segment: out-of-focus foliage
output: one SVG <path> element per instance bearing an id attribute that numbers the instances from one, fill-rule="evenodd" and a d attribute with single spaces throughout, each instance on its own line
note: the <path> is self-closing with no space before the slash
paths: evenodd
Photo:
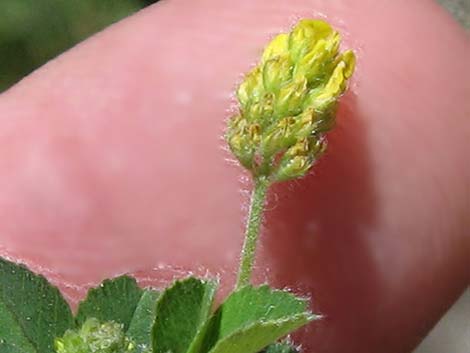
<path id="1" fill-rule="evenodd" d="M 470 0 L 438 0 L 438 2 L 446 8 L 467 30 L 470 30 Z"/>
<path id="2" fill-rule="evenodd" d="M 158 0 L 0 0 L 0 92 L 4 90 L 35 69 L 88 36 L 150 4 Z M 453 10 L 455 16 L 460 19 L 463 24 L 470 28 L 470 5 L 467 4 L 467 0 L 438 0 Z"/>
<path id="3" fill-rule="evenodd" d="M 47 61 L 94 33 L 119 20 L 133 13 L 156 0 L 0 0 L 0 91 L 4 90 Z"/>

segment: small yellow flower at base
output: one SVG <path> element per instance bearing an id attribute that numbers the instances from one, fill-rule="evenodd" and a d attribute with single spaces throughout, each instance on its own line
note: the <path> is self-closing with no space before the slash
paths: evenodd
<path id="1" fill-rule="evenodd" d="M 245 78 L 237 90 L 240 111 L 229 123 L 226 138 L 231 150 L 243 166 L 249 170 L 255 177 L 265 177 L 272 181 L 283 181 L 304 176 L 326 148 L 325 133 L 334 127 L 336 109 L 340 96 L 344 93 L 355 66 L 355 55 L 351 50 L 339 53 L 340 35 L 326 21 L 305 19 L 298 22 L 290 33 L 279 34 L 266 46 L 260 62 Z"/>

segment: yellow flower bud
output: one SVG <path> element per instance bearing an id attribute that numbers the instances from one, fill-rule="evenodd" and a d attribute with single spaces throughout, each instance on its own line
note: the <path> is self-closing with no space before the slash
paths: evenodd
<path id="1" fill-rule="evenodd" d="M 278 35 L 268 44 L 263 53 L 262 62 L 265 62 L 269 60 L 278 56 L 284 56 L 289 54 L 288 47 L 289 49 L 289 35 L 284 33 Z"/>
<path id="2" fill-rule="evenodd" d="M 246 75 L 244 80 L 237 90 L 237 97 L 241 106 L 244 108 L 252 101 L 258 99 L 264 93 L 264 89 L 262 81 L 261 72 L 259 67 L 255 67 L 251 72 Z"/>
<path id="3" fill-rule="evenodd" d="M 293 81 L 281 88 L 276 98 L 274 105 L 274 112 L 275 116 L 280 117 L 288 115 L 297 115 L 301 111 L 302 107 L 302 103 L 308 91 L 307 82 L 305 78 L 300 78 L 300 79 Z"/>
<path id="4" fill-rule="evenodd" d="M 298 139 L 303 139 L 313 134 L 314 128 L 318 122 L 318 114 L 314 110 L 314 109 L 310 107 L 303 111 L 295 121 L 296 121 L 294 128 L 295 134 Z"/>
<path id="5" fill-rule="evenodd" d="M 299 141 L 285 152 L 274 175 L 274 181 L 280 182 L 304 176 L 323 152 L 326 150 L 326 140 L 323 138 L 318 139 L 314 138 L 306 138 Z"/>
<path id="6" fill-rule="evenodd" d="M 345 64 L 346 66 L 343 72 L 345 78 L 348 79 L 351 77 L 354 72 L 356 62 L 356 58 L 354 54 L 351 50 L 350 50 L 343 52 L 341 59 Z"/>
<path id="7" fill-rule="evenodd" d="M 303 58 L 314 46 L 317 41 L 327 38 L 333 31 L 331 27 L 327 22 L 319 20 L 311 20 L 305 19 L 300 21 L 293 29 L 289 37 L 289 50 L 294 61 L 297 61 Z"/>
<path id="8" fill-rule="evenodd" d="M 277 56 L 271 59 L 267 60 L 263 67 L 263 83 L 266 91 L 271 92 L 277 92 L 281 86 L 288 82 L 291 79 L 293 66 L 289 56 L 283 56 Z"/>
<path id="9" fill-rule="evenodd" d="M 343 93 L 346 88 L 347 80 L 345 73 L 349 72 L 348 71 L 348 67 L 345 61 L 341 60 L 335 68 L 327 83 L 317 95 L 313 97 L 310 103 L 312 107 L 319 111 L 327 109 L 332 104 L 330 103 L 336 102 L 337 98 Z"/>
<path id="10" fill-rule="evenodd" d="M 317 42 L 314 48 L 301 59 L 300 59 L 295 68 L 294 74 L 294 78 L 304 77 L 310 82 L 315 82 L 322 70 L 324 66 L 324 59 L 327 53 L 326 49 L 327 43 L 324 39 Z"/>
<path id="11" fill-rule="evenodd" d="M 281 119 L 266 132 L 261 142 L 261 147 L 262 155 L 266 158 L 270 158 L 274 156 L 277 151 L 285 149 L 291 145 L 296 142 L 297 138 L 293 132 L 296 121 L 294 117 L 287 117 Z"/>
<path id="12" fill-rule="evenodd" d="M 273 109 L 274 111 L 273 103 L 274 97 L 272 93 L 267 93 L 258 101 L 253 103 L 248 106 L 245 112 L 245 116 L 251 120 L 249 121 L 256 121 L 262 125 L 265 125 L 265 120 L 269 120 L 273 115 Z"/>
<path id="13" fill-rule="evenodd" d="M 294 74 L 294 78 L 305 77 L 308 81 L 311 88 L 313 88 L 322 83 L 325 77 L 330 74 L 334 67 L 334 64 L 337 57 L 340 40 L 339 33 L 333 31 L 329 37 L 319 40 L 310 52 L 300 59 L 295 68 Z"/>
<path id="14" fill-rule="evenodd" d="M 255 138 L 259 139 L 259 130 L 256 137 L 256 127 L 254 130 L 243 116 L 239 115 L 233 118 L 232 118 L 229 124 L 229 131 L 227 135 L 227 140 L 231 150 L 243 166 L 248 169 L 252 168 L 256 145 Z"/>
<path id="15" fill-rule="evenodd" d="M 276 174 L 274 180 L 278 182 L 293 179 L 304 176 L 311 167 L 312 163 L 308 156 L 294 156 L 283 163 Z"/>

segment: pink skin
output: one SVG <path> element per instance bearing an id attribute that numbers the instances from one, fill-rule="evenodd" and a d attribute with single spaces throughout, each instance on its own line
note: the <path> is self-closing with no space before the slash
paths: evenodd
<path id="1" fill-rule="evenodd" d="M 144 284 L 159 284 L 188 272 L 220 274 L 225 291 L 233 285 L 246 210 L 248 183 L 240 183 L 244 171 L 230 163 L 221 138 L 235 83 L 253 64 L 271 35 L 287 29 L 297 18 L 325 16 L 345 34 L 344 46 L 357 50 L 358 66 L 350 92 L 343 99 L 336 130 L 329 135 L 329 150 L 310 176 L 300 181 L 277 186 L 271 192 L 257 265 L 257 280 L 295 289 L 296 293 L 313 296 L 313 309 L 326 316 L 296 336 L 308 353 L 410 352 L 470 281 L 468 142 L 470 138 L 470 102 L 469 39 L 461 28 L 432 1 L 349 1 L 281 0 L 193 1 L 172 0 L 162 2 L 114 26 L 51 62 L 0 97 L 0 140 L 3 147 L 0 159 L 0 241 L 2 254 L 21 259 L 57 282 L 73 302 L 79 298 L 86 286 L 118 273 L 135 272 Z"/>

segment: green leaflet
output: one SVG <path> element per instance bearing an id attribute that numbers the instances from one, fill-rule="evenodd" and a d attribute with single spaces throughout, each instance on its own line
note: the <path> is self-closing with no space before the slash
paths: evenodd
<path id="1" fill-rule="evenodd" d="M 14 348 L 21 351 L 30 352 L 36 352 L 37 350 L 29 340 L 25 333 L 23 328 L 19 325 L 14 314 L 2 301 L 0 304 L 0 336 L 2 341 L 0 345 L 1 351 L 5 350 L 10 351 Z"/>
<path id="2" fill-rule="evenodd" d="M 147 289 L 144 292 L 138 304 L 126 334 L 136 345 L 136 353 L 140 353 L 149 349 L 152 345 L 152 330 L 156 315 L 157 300 L 160 294 L 159 292 Z"/>
<path id="3" fill-rule="evenodd" d="M 273 320 L 265 322 L 259 321 L 245 328 L 236 331 L 230 335 L 219 339 L 219 340 L 209 352 L 212 353 L 237 353 L 241 352 L 248 353 L 254 353 L 258 352 L 269 344 L 308 323 L 311 319 L 308 314 L 298 314 L 282 320 Z"/>
<path id="4" fill-rule="evenodd" d="M 74 327 L 74 321 L 69 307 L 57 288 L 51 285 L 43 276 L 37 275 L 28 270 L 25 266 L 16 264 L 0 258 L 0 352 L 11 353 L 54 353 L 53 346 L 54 338 L 61 335 L 68 329 Z"/>
<path id="5" fill-rule="evenodd" d="M 283 336 L 306 324 L 316 318 L 307 308 L 307 300 L 298 298 L 288 292 L 272 289 L 265 285 L 257 288 L 250 286 L 246 286 L 232 293 L 211 318 L 207 324 L 207 329 L 199 349 L 190 353 L 235 353 L 239 352 L 250 353 L 256 353 Z"/>
<path id="6" fill-rule="evenodd" d="M 186 353 L 195 338 L 209 317 L 216 288 L 216 283 L 202 280 L 191 277 L 184 280 L 175 282 L 172 287 L 163 292 L 157 304 L 157 314 L 153 331 L 153 353 Z"/>
<path id="7" fill-rule="evenodd" d="M 143 290 L 138 287 L 135 279 L 128 276 L 121 276 L 110 280 L 105 280 L 100 286 L 89 290 L 86 299 L 79 304 L 76 320 L 78 325 L 82 325 L 88 318 L 95 318 L 102 322 L 113 321 L 123 325 L 125 331 L 127 331 L 143 293 Z"/>

